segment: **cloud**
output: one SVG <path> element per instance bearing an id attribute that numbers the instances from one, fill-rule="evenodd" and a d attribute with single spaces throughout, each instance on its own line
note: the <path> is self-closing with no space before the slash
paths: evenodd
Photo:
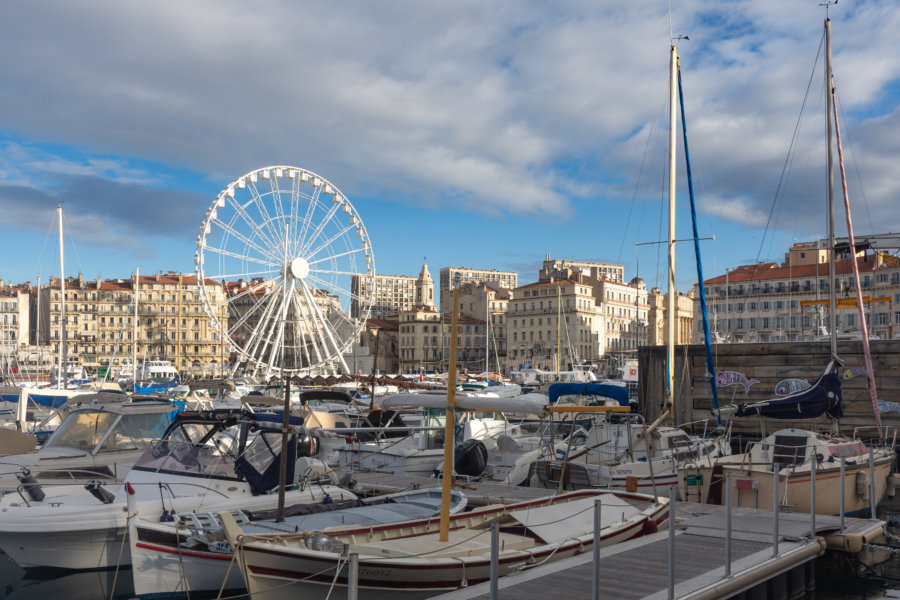
<path id="1" fill-rule="evenodd" d="M 199 173 L 218 185 L 265 164 L 292 164 L 314 170 L 337 184 L 347 194 L 391 197 L 415 205 L 448 206 L 486 215 L 523 214 L 557 223 L 573 218 L 581 200 L 598 200 L 617 210 L 631 197 L 647 143 L 644 134 L 665 124 L 669 23 L 666 7 L 642 2 L 586 5 L 578 2 L 497 4 L 471 1 L 310 4 L 271 2 L 266 7 L 234 1 L 162 2 L 130 5 L 88 0 L 82 2 L 16 3 L 6 9 L 0 28 L 0 46 L 18 59 L 0 62 L 0 128 L 28 139 L 83 148 L 85 160 L 32 160 L 26 174 L 53 173 L 54 193 L 69 193 L 72 206 L 102 216 L 104 222 L 142 233 L 198 222 L 185 208 L 199 199 L 176 192 L 165 178 L 133 165 L 136 158 Z M 694 0 L 679 4 L 674 31 L 691 37 L 680 43 L 694 168 L 702 177 L 703 207 L 717 218 L 758 226 L 774 198 L 821 38 L 821 9 L 772 0 L 750 2 Z M 832 10 L 836 75 L 870 211 L 886 212 L 900 188 L 892 173 L 898 150 L 878 124 L 895 120 L 896 97 L 889 93 L 900 75 L 900 55 L 891 51 L 900 20 L 900 7 L 871 1 Z M 822 114 L 810 112 L 804 119 L 790 174 L 779 192 L 787 204 L 806 215 L 821 212 Z M 664 151 L 653 148 L 645 168 L 663 177 Z M 815 73 L 808 111 L 821 100 L 821 74 Z M 0 162 L 0 176 L 20 169 L 24 159 L 10 156 L 12 169 Z M 774 226 L 788 229 L 796 221 L 783 216 Z"/>

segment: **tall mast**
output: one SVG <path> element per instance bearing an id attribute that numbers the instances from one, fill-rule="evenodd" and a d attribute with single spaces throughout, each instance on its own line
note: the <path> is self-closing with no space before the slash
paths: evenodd
<path id="1" fill-rule="evenodd" d="M 132 380 L 137 382 L 137 366 L 136 362 L 138 338 L 138 325 L 139 303 L 139 288 L 140 268 L 137 267 L 135 276 L 134 295 L 133 335 L 132 354 Z"/>
<path id="2" fill-rule="evenodd" d="M 835 265 L 835 251 L 833 166 L 832 130 L 833 126 L 831 117 L 833 104 L 832 87 L 831 38 L 830 19 L 826 18 L 825 23 L 826 70 L 825 77 L 827 113 L 826 118 L 827 142 L 827 172 L 826 177 L 827 191 L 828 225 L 829 246 L 828 250 L 829 260 L 829 279 L 828 283 L 829 297 L 829 324 L 831 343 L 831 354 L 833 359 L 837 358 L 836 292 L 835 287 L 836 270 Z"/>
<path id="3" fill-rule="evenodd" d="M 65 388 L 67 353 L 66 326 L 65 297 L 64 253 L 63 236 L 62 207 L 61 203 L 57 206 L 58 226 L 59 261 L 60 265 L 60 288 L 61 294 L 60 317 L 60 346 L 57 388 Z"/>
<path id="4" fill-rule="evenodd" d="M 668 235 L 668 283 L 667 306 L 667 388 L 668 402 L 672 401 L 674 397 L 674 354 L 676 309 L 675 286 L 675 208 L 676 186 L 676 91 L 677 81 L 676 77 L 678 64 L 677 48 L 673 43 L 671 47 L 670 68 L 670 104 L 669 127 L 669 212 Z"/>

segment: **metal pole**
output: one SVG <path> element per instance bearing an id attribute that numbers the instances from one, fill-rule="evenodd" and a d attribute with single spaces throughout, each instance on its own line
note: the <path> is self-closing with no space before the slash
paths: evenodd
<path id="1" fill-rule="evenodd" d="M 347 592 L 347 600 L 358 600 L 358 553 L 350 553 L 348 559 L 348 569 Z"/>
<path id="2" fill-rule="evenodd" d="M 816 455 L 813 455 L 810 470 L 810 541 L 814 540 L 816 536 L 816 478 L 817 464 L 818 460 Z"/>
<path id="3" fill-rule="evenodd" d="M 601 512 L 601 499 L 595 499 L 594 520 L 593 562 L 592 575 L 592 599 L 599 600 L 600 596 L 600 582 L 599 571 L 601 539 L 602 539 L 601 531 L 602 527 Z"/>
<path id="4" fill-rule="evenodd" d="M 451 329 L 450 362 L 447 383 L 447 406 L 445 422 L 442 492 L 441 512 L 439 536 L 439 541 L 446 543 L 449 539 L 449 513 L 451 489 L 453 478 L 453 454 L 455 441 L 454 436 L 456 417 L 455 408 L 457 368 L 457 349 L 459 298 L 459 288 L 454 289 L 452 321 Z"/>
<path id="5" fill-rule="evenodd" d="M 495 521 L 491 523 L 491 544 L 490 567 L 490 600 L 497 600 L 498 596 L 499 560 L 499 523 Z"/>
<path id="6" fill-rule="evenodd" d="M 840 534 L 844 535 L 845 516 L 844 518 L 845 508 L 845 457 L 841 455 L 840 460 Z"/>
<path id="7" fill-rule="evenodd" d="M 779 505 L 779 469 L 776 464 L 773 475 L 773 552 L 772 556 L 777 557 L 779 553 L 778 545 Z"/>
<path id="8" fill-rule="evenodd" d="M 726 523 L 726 529 L 725 533 L 726 537 L 725 548 L 726 555 L 725 570 L 725 578 L 731 577 L 731 570 L 732 554 L 731 556 L 732 545 L 731 541 L 732 535 L 732 521 L 731 498 L 731 472 L 725 473 L 725 484 L 726 488 L 725 497 Z"/>
<path id="9" fill-rule="evenodd" d="M 670 487 L 669 492 L 669 528 L 668 551 L 668 596 L 669 600 L 674 600 L 675 596 L 674 588 L 675 586 L 675 528 L 676 506 L 676 487 Z"/>
<path id="10" fill-rule="evenodd" d="M 874 474 L 874 451 L 871 446 L 869 449 L 869 463 L 870 495 L 871 519 L 877 519 L 877 509 L 876 490 Z"/>

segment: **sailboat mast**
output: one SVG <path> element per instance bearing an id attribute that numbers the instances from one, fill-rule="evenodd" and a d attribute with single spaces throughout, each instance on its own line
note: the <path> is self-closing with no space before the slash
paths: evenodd
<path id="1" fill-rule="evenodd" d="M 133 335 L 132 354 L 132 380 L 137 382 L 137 367 L 136 358 L 137 354 L 138 334 L 139 295 L 139 290 L 140 268 L 137 267 L 135 276 L 134 295 Z"/>
<path id="2" fill-rule="evenodd" d="M 60 317 L 60 347 L 57 383 L 57 387 L 61 389 L 65 387 L 67 354 L 66 325 L 65 298 L 64 252 L 63 237 L 62 205 L 58 204 L 57 210 L 58 224 L 59 261 L 60 265 L 60 288 L 61 294 Z"/>
<path id="3" fill-rule="evenodd" d="M 678 57 L 677 48 L 673 43 L 671 47 L 670 78 L 669 152 L 669 201 L 668 246 L 668 283 L 667 306 L 667 391 L 668 399 L 671 403 L 674 396 L 674 357 L 676 306 L 675 289 L 675 213 L 676 179 L 676 91 L 677 82 L 676 78 Z"/>
<path id="4" fill-rule="evenodd" d="M 825 23 L 825 46 L 826 60 L 825 67 L 826 105 L 827 111 L 826 120 L 827 142 L 827 172 L 826 176 L 828 212 L 829 258 L 829 280 L 828 284 L 829 296 L 829 322 L 831 345 L 831 354 L 833 359 L 838 358 L 837 351 L 836 296 L 835 283 L 836 274 L 835 261 L 834 197 L 833 182 L 834 176 L 832 138 L 832 106 L 833 102 L 832 89 L 832 67 L 830 19 L 826 18 Z"/>

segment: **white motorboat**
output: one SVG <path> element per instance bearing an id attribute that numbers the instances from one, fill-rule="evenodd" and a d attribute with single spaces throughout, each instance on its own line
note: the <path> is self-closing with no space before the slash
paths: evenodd
<path id="1" fill-rule="evenodd" d="M 51 486 L 83 483 L 93 480 L 109 483 L 121 481 L 134 463 L 148 447 L 166 431 L 170 421 L 170 414 L 178 408 L 166 402 L 90 402 L 72 409 L 43 445 L 37 451 L 0 457 L 0 491 L 13 498 L 34 499 L 38 483 L 44 487 L 43 492 L 48 493 Z"/>
<path id="2" fill-rule="evenodd" d="M 22 568 L 95 569 L 129 565 L 130 557 L 125 539 L 127 514 L 125 495 L 134 494 L 143 514 L 156 513 L 164 520 L 174 513 L 210 510 L 262 509 L 271 507 L 272 497 L 267 493 L 278 484 L 280 445 L 280 417 L 277 425 L 267 424 L 261 416 L 232 411 L 214 411 L 209 413 L 180 413 L 161 439 L 151 443 L 127 475 L 127 485 L 106 486 L 93 482 L 83 488 L 76 486 L 44 487 L 45 496 L 40 499 L 24 494 L 7 494 L 0 502 L 0 548 Z M 336 486 L 324 485 L 292 489 L 284 495 L 288 504 L 320 502 L 329 496 L 336 501 L 355 498 L 354 494 Z M 289 444 L 287 480 L 292 486 L 296 483 L 293 458 L 298 447 L 298 435 L 295 431 Z"/>

